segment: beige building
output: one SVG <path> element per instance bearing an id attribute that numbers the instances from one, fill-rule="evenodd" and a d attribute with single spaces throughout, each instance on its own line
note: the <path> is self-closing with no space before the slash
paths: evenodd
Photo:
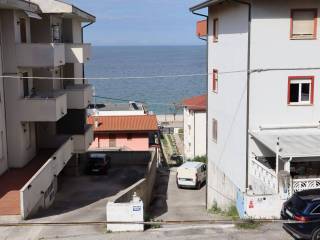
<path id="1" fill-rule="evenodd" d="M 201 157 L 206 156 L 206 151 L 207 141 L 206 137 L 207 131 L 206 125 L 207 121 L 207 95 L 202 95 L 200 96 L 196 96 L 183 100 L 182 104 L 184 107 L 184 155 L 185 159 L 189 159 L 191 160 L 197 157 Z"/>
<path id="2" fill-rule="evenodd" d="M 80 154 L 85 153 L 93 139 L 93 129 L 86 124 L 86 109 L 92 99 L 92 88 L 83 80 L 64 80 L 60 78 L 82 78 L 84 74 L 84 63 L 89 60 L 91 45 L 83 43 L 83 33 L 84 23 L 95 23 L 95 17 L 70 4 L 54 0 L 33 0 L 29 3 L 17 0 L 12 0 L 0 7 L 0 27 L 2 64 L 0 64 L 0 74 L 8 77 L 0 78 L 0 196 L 0 215 L 22 214 L 23 219 L 33 214 L 40 207 L 47 207 L 53 202 L 57 187 L 57 182 L 61 172 L 70 162 L 77 163 Z"/>

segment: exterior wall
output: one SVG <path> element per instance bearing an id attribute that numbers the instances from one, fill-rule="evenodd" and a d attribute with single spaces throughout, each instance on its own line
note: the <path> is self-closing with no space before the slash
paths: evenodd
<path id="1" fill-rule="evenodd" d="M 21 167 L 25 166 L 28 162 L 34 158 L 36 154 L 36 145 L 35 128 L 35 124 L 31 122 L 21 122 L 20 117 L 20 112 L 16 110 L 18 109 L 17 105 L 22 103 L 18 102 L 23 98 L 23 83 L 21 79 L 17 78 L 9 79 L 5 78 L 4 81 L 5 90 L 6 112 L 7 143 L 8 151 L 8 155 L 9 167 Z M 32 73 L 29 69 L 29 76 L 32 76 Z M 29 87 L 31 90 L 32 86 L 30 81 Z"/>
<path id="2" fill-rule="evenodd" d="M 257 129 L 262 125 L 317 125 L 320 117 L 320 105 L 318 104 L 320 99 L 320 86 L 319 82 L 320 74 L 318 70 L 284 70 L 280 71 L 271 71 L 252 74 L 251 78 L 250 99 L 250 129 Z M 277 0 L 267 1 L 258 0 L 254 2 L 253 9 L 252 34 L 252 69 L 281 68 L 319 68 L 317 57 L 320 53 L 319 45 L 320 39 L 314 40 L 290 40 L 290 15 L 291 9 L 300 8 L 317 8 L 320 12 L 320 3 L 315 0 L 300 1 L 296 0 L 287 0 L 279 4 Z M 314 106 L 288 106 L 287 102 L 288 96 L 288 76 L 315 76 L 314 89 Z M 272 89 L 272 95 L 266 94 L 266 89 Z M 318 35 L 320 31 L 320 27 L 318 23 Z M 268 18 L 264 17 L 268 14 Z M 265 47 L 267 42 L 268 47 Z"/>
<path id="3" fill-rule="evenodd" d="M 126 134 L 115 134 L 116 138 L 116 147 L 114 148 L 124 148 L 125 150 L 138 151 L 148 151 L 149 149 L 149 135 L 147 134 L 139 134 L 135 133 L 133 134 L 132 135 L 132 139 L 128 139 Z M 94 141 L 90 147 L 90 150 L 101 149 L 110 149 L 109 144 L 109 134 L 95 134 L 94 139 Z"/>
<path id="4" fill-rule="evenodd" d="M 320 74 L 318 70 L 282 70 L 278 71 L 269 71 L 251 74 L 250 97 L 250 130 L 258 130 L 260 126 L 286 126 L 309 125 L 317 125 L 320 117 L 320 111 L 319 98 L 320 100 L 319 82 Z M 290 40 L 290 17 L 291 9 L 302 8 L 315 8 L 320 10 L 320 5 L 318 1 L 313 0 L 303 1 L 285 1 L 280 4 L 274 0 L 266 2 L 266 1 L 259 0 L 254 2 L 253 6 L 252 39 L 252 69 L 259 69 L 278 68 L 282 69 L 311 68 L 318 68 L 316 57 L 320 53 L 318 47 L 320 39 L 312 40 Z M 307 106 L 288 106 L 287 102 L 288 96 L 288 76 L 314 76 L 314 104 Z M 257 142 L 250 138 L 249 147 L 249 151 L 259 156 L 269 156 L 272 154 Z M 266 89 L 272 89 L 272 94 L 266 94 Z M 249 184 L 254 186 L 254 182 L 250 181 Z M 269 47 L 264 47 L 267 42 Z M 318 35 L 320 28 L 318 24 Z M 256 190 L 255 194 L 260 194 Z M 264 17 L 268 14 L 268 18 Z"/>
<path id="5" fill-rule="evenodd" d="M 8 166 L 7 157 L 7 150 L 6 135 L 5 116 L 4 94 L 3 87 L 3 78 L 0 78 L 0 175 L 7 170 Z M 0 75 L 3 75 L 2 68 L 2 44 L 0 39 Z M 0 27 L 0 37 L 2 37 L 2 32 Z M 0 21 L 0 25 L 1 27 L 1 19 Z"/>
<path id="6" fill-rule="evenodd" d="M 206 112 L 188 110 L 190 109 L 186 108 L 184 110 L 184 146 L 185 152 L 184 154 L 186 159 L 192 159 L 197 156 L 202 156 L 206 155 L 206 133 L 207 135 L 206 126 Z"/>
<path id="7" fill-rule="evenodd" d="M 229 2 L 224 4 L 214 6 L 209 9 L 208 64 L 209 68 L 208 89 L 208 174 L 208 187 L 207 206 L 210 207 L 215 201 L 223 207 L 231 201 L 236 199 L 236 190 L 239 189 L 244 192 L 246 187 L 246 100 L 247 96 L 246 87 L 247 76 L 246 72 L 240 73 L 235 73 L 232 71 L 247 70 L 248 29 L 248 7 Z M 217 69 L 221 74 L 218 74 L 218 93 L 212 92 L 212 75 L 213 69 Z M 219 18 L 219 38 L 218 42 L 214 42 L 213 37 L 213 19 Z M 212 119 L 218 120 L 217 142 L 213 140 L 213 128 Z M 225 184 L 219 184 L 222 179 L 217 177 L 216 173 L 221 173 Z M 230 72 L 224 74 L 221 72 Z"/>

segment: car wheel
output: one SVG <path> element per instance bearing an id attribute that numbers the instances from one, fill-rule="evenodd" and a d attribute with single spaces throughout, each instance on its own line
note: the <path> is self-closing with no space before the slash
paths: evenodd
<path id="1" fill-rule="evenodd" d="M 320 228 L 316 230 L 315 230 L 312 235 L 312 240 L 320 240 Z"/>

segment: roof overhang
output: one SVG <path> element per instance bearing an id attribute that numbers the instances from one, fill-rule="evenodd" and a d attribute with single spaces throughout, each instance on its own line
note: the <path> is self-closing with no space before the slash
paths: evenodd
<path id="1" fill-rule="evenodd" d="M 34 3 L 38 4 L 43 14 L 61 14 L 66 17 L 75 18 L 79 18 L 81 21 L 86 22 L 94 22 L 96 21 L 96 17 L 86 12 L 71 4 L 66 3 L 60 0 L 45 0 L 47 1 L 39 0 L 30 0 Z"/>
<path id="2" fill-rule="evenodd" d="M 252 137 L 261 143 L 270 150 L 282 158 L 301 158 L 316 157 L 320 157 L 320 128 L 304 128 L 302 129 L 285 129 L 269 130 L 251 131 L 250 134 Z M 276 145 L 279 141 L 279 147 Z"/>
<path id="3" fill-rule="evenodd" d="M 0 9 L 14 9 L 23 10 L 31 12 L 40 13 L 40 9 L 38 5 L 34 3 L 28 1 L 20 0 L 0 0 Z"/>
<path id="4" fill-rule="evenodd" d="M 192 12 L 203 9 L 204 8 L 206 8 L 212 5 L 214 5 L 225 1 L 227 0 L 209 0 L 204 2 L 203 2 L 196 5 L 190 8 L 191 13 Z"/>

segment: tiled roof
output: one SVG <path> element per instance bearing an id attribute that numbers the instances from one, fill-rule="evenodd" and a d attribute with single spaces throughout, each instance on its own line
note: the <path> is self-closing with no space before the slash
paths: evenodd
<path id="1" fill-rule="evenodd" d="M 158 127 L 157 120 L 155 115 L 143 115 L 139 116 L 98 116 L 96 117 L 91 115 L 88 119 L 88 124 L 96 125 L 95 124 L 96 121 L 98 123 L 98 127 L 95 126 L 94 129 L 95 132 L 121 132 L 144 131 L 157 131 Z"/>
<path id="2" fill-rule="evenodd" d="M 191 110 L 205 111 L 207 108 L 207 95 L 202 95 L 200 96 L 196 96 L 186 99 L 183 100 L 182 103 L 183 106 L 186 107 Z"/>

